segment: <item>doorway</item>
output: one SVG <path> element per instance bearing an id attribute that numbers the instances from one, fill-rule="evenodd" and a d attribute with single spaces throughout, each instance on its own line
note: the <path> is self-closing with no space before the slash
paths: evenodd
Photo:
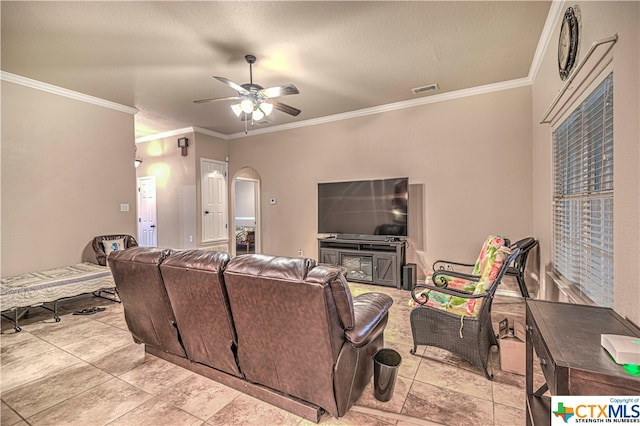
<path id="1" fill-rule="evenodd" d="M 231 205 L 233 209 L 231 216 L 234 234 L 235 244 L 232 244 L 235 254 L 258 253 L 262 253 L 264 242 L 262 232 L 260 200 L 261 200 L 261 178 L 257 171 L 250 167 L 244 167 L 235 173 L 231 182 Z M 253 239 L 254 243 L 245 241 L 245 232 L 249 240 Z M 248 232 L 253 230 L 253 235 Z"/>
<path id="2" fill-rule="evenodd" d="M 237 177 L 234 182 L 235 191 L 234 203 L 235 201 L 234 215 L 236 250 L 236 254 L 246 254 L 259 252 L 256 250 L 258 237 L 258 209 L 259 181 L 257 180 L 244 177 Z"/>
<path id="3" fill-rule="evenodd" d="M 138 245 L 145 247 L 157 247 L 157 218 L 156 195 L 156 176 L 137 177 L 137 202 L 138 222 L 137 227 Z"/>

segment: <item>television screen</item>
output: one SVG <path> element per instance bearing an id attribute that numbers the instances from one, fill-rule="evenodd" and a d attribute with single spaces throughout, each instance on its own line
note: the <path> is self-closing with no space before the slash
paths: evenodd
<path id="1" fill-rule="evenodd" d="M 408 178 L 385 179 L 344 182 L 318 183 L 318 233 L 327 234 L 382 235 L 387 236 L 408 236 L 407 229 L 408 195 Z"/>

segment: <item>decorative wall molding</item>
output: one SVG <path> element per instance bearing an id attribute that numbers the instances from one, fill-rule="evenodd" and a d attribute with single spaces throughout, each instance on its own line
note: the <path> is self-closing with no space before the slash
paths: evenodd
<path id="1" fill-rule="evenodd" d="M 135 139 L 135 143 L 140 143 L 160 139 L 172 137 L 189 133 L 195 133 L 195 127 L 185 127 L 187 128 L 182 128 L 155 134 L 137 138 Z"/>
<path id="2" fill-rule="evenodd" d="M 134 115 L 138 112 L 138 109 L 99 98 L 49 84 L 14 74 L 3 71 L 0 71 L 0 80 L 9 82 L 38 90 L 50 93 L 99 106 Z"/>
<path id="3" fill-rule="evenodd" d="M 178 135 L 186 133 L 199 133 L 225 140 L 231 140 L 260 134 L 264 134 L 350 119 L 445 101 L 532 85 L 539 69 L 557 23 L 564 9 L 565 0 L 553 0 L 535 52 L 529 72 L 527 77 L 523 78 L 476 87 L 415 99 L 388 104 L 317 118 L 263 128 L 252 129 L 250 133 L 240 132 L 227 135 L 204 128 L 193 126 L 136 138 L 135 142 L 139 143 Z M 132 114 L 137 114 L 137 109 L 41 82 L 2 71 L 0 71 L 0 79 L 44 91 L 105 107 Z"/>
<path id="4" fill-rule="evenodd" d="M 250 136 L 277 132 L 355 118 L 414 107 L 472 96 L 517 88 L 531 85 L 532 81 L 528 78 L 523 78 L 481 86 L 415 99 L 388 104 L 317 118 L 263 128 L 251 129 L 250 133 L 240 132 L 227 135 L 199 127 L 189 127 L 137 138 L 136 143 L 145 142 L 191 132 L 206 134 L 224 140 L 231 140 Z"/>
<path id="5" fill-rule="evenodd" d="M 248 135 L 243 132 L 236 133 L 228 135 L 227 140 L 235 139 L 259 134 L 263 134 L 304 127 L 349 119 L 424 105 L 452 100 L 476 95 L 483 94 L 516 88 L 531 85 L 531 81 L 527 78 L 522 78 L 503 82 L 454 91 L 422 98 L 382 105 L 374 107 L 307 120 L 290 123 L 264 128 L 256 129 L 252 129 Z"/>
<path id="6" fill-rule="evenodd" d="M 135 139 L 135 143 L 139 143 L 181 135 L 187 133 L 198 133 L 203 134 L 222 139 L 223 140 L 228 140 L 229 136 L 224 134 L 207 129 L 195 126 L 190 127 L 182 128 L 160 133 L 141 137 Z"/>
<path id="7" fill-rule="evenodd" d="M 193 128 L 195 132 L 207 135 L 225 140 L 229 140 L 229 136 L 224 134 L 207 129 L 195 126 Z"/>
<path id="8" fill-rule="evenodd" d="M 337 121 L 385 112 L 456 99 L 503 90 L 532 85 L 534 81 L 550 42 L 556 25 L 563 13 L 565 4 L 565 0 L 552 0 L 551 4 L 527 77 L 488 85 L 465 89 L 433 96 L 390 104 L 329 116 L 259 129 L 254 129 L 248 134 L 241 132 L 228 135 L 226 139 L 235 139 L 258 134 L 263 134 Z"/>
<path id="9" fill-rule="evenodd" d="M 539 40 L 538 45 L 533 58 L 528 77 L 532 85 L 535 80 L 538 71 L 542 63 L 545 54 L 549 46 L 550 41 L 557 24 L 562 16 L 564 10 L 565 2 L 564 0 L 554 0 L 551 4 L 549 12 Z"/>

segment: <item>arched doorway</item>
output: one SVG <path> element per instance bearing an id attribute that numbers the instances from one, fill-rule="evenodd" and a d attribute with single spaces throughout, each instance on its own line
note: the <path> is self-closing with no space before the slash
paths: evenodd
<path id="1" fill-rule="evenodd" d="M 262 241 L 260 217 L 260 201 L 261 191 L 260 187 L 261 179 L 260 175 L 252 167 L 246 167 L 239 170 L 235 175 L 232 182 L 231 195 L 231 203 L 232 207 L 231 216 L 232 228 L 234 231 L 233 238 L 236 243 L 230 245 L 235 255 L 261 252 Z"/>

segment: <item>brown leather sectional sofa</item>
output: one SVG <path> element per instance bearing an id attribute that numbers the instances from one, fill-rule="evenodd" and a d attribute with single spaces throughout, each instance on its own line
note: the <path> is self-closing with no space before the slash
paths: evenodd
<path id="1" fill-rule="evenodd" d="M 360 395 L 372 376 L 374 355 L 383 345 L 383 334 L 392 300 L 389 296 L 379 293 L 368 293 L 352 298 L 346 279 L 339 268 L 319 265 L 312 259 L 278 257 L 263 255 L 243 255 L 231 259 L 228 253 L 196 250 L 178 251 L 137 247 L 110 253 L 108 260 L 124 309 L 127 324 L 136 343 L 144 343 L 146 351 L 317 423 L 324 410 L 336 418 L 344 416 Z"/>

